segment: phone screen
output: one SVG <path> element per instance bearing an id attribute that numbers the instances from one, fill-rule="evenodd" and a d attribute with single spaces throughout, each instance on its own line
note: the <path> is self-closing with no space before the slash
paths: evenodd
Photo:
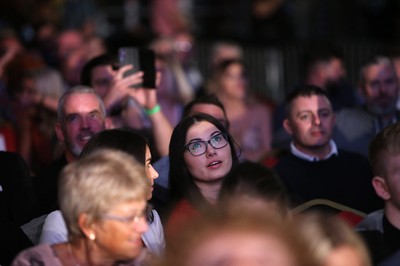
<path id="1" fill-rule="evenodd" d="M 138 88 L 142 87 L 149 89 L 156 89 L 155 79 L 156 80 L 155 60 L 155 56 L 154 51 L 149 49 L 145 49 L 133 47 L 123 47 L 119 49 L 118 56 L 120 66 L 123 66 L 129 64 L 134 66 L 134 69 L 125 72 L 124 77 L 132 74 L 140 70 L 144 72 L 143 80 L 143 84 L 137 84 L 133 87 Z"/>

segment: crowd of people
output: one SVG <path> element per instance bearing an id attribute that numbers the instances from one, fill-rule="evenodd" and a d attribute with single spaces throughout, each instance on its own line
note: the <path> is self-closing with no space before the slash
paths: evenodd
<path id="1" fill-rule="evenodd" d="M 225 40 L 216 41 L 210 53 L 210 77 L 202 76 L 193 59 L 194 35 L 180 28 L 165 36 L 156 37 L 145 46 L 156 53 L 154 64 L 157 71 L 154 88 L 141 87 L 145 73 L 134 65 L 120 66 L 115 51 L 109 50 L 100 38 L 81 29 L 65 29 L 46 37 L 52 40 L 51 49 L 42 42 L 27 48 L 12 29 L 0 29 L 0 164 L 4 172 L 0 177 L 0 265 L 133 265 L 166 266 L 179 265 L 364 266 L 377 265 L 381 266 L 400 265 L 400 179 L 399 174 L 400 138 L 400 84 L 394 59 L 388 54 L 374 54 L 364 60 L 357 86 L 347 80 L 344 55 L 330 47 L 313 47 L 304 54 L 303 80 L 286 95 L 285 103 L 274 103 L 253 91 L 248 76 L 244 53 L 239 43 Z M 131 69 L 138 70 L 131 75 L 126 75 Z"/>

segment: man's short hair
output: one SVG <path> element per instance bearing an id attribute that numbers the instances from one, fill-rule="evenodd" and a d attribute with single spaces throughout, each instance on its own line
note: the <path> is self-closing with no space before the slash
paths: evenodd
<path id="1" fill-rule="evenodd" d="M 214 93 L 210 93 L 212 94 L 208 94 L 198 97 L 197 97 L 185 105 L 183 112 L 182 118 L 183 118 L 191 114 L 192 108 L 197 104 L 209 104 L 214 105 L 220 108 L 223 112 L 224 116 L 226 120 L 226 128 L 229 128 L 229 120 L 228 122 L 226 111 L 222 103 Z"/>
<path id="2" fill-rule="evenodd" d="M 370 162 L 374 175 L 382 177 L 385 177 L 387 173 L 386 164 L 387 158 L 390 156 L 395 156 L 400 155 L 400 123 L 395 123 L 386 127 L 379 132 L 370 143 L 369 148 L 369 158 Z"/>
<path id="3" fill-rule="evenodd" d="M 344 62 L 344 56 L 343 51 L 339 48 L 331 45 L 323 44 L 315 44 L 317 45 L 312 45 L 306 49 L 303 55 L 303 66 L 304 64 L 303 73 L 304 77 L 305 77 L 315 70 L 321 63 L 325 64 L 329 63 L 332 59 L 338 59 Z"/>
<path id="4" fill-rule="evenodd" d="M 109 54 L 104 54 L 96 57 L 87 62 L 84 66 L 81 73 L 81 84 L 85 86 L 92 86 L 91 82 L 92 75 L 92 71 L 95 67 L 107 65 L 112 66 L 116 65 L 117 61 L 117 57 L 115 55 Z"/>
<path id="5" fill-rule="evenodd" d="M 97 93 L 92 88 L 85 86 L 79 85 L 74 87 L 73 87 L 65 92 L 61 97 L 59 100 L 57 110 L 57 116 L 59 123 L 63 123 L 64 119 L 65 113 L 64 114 L 65 101 L 70 95 L 77 94 L 94 94 L 97 99 L 99 103 L 100 109 L 101 112 L 104 117 L 106 116 L 106 109 L 103 101 Z"/>
<path id="6" fill-rule="evenodd" d="M 293 101 L 299 97 L 310 97 L 314 95 L 319 96 L 324 96 L 328 99 L 329 99 L 327 94 L 325 90 L 324 90 L 319 87 L 312 85 L 302 85 L 293 90 L 286 98 L 285 103 L 286 107 L 285 109 L 287 119 L 290 115 L 291 111 L 291 105 Z"/>

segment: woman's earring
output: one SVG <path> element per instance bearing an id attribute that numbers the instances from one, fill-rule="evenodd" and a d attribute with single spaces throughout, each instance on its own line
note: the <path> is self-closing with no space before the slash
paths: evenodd
<path id="1" fill-rule="evenodd" d="M 89 239 L 93 241 L 96 239 L 94 238 L 96 238 L 94 233 L 92 233 L 89 235 Z"/>

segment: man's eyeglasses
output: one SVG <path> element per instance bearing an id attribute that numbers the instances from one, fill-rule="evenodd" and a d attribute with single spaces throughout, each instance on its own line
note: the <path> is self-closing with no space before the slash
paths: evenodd
<path id="1" fill-rule="evenodd" d="M 144 219 L 147 221 L 150 216 L 153 209 L 152 205 L 148 203 L 144 210 L 140 213 L 139 214 L 126 217 L 119 216 L 115 215 L 107 214 L 101 216 L 102 220 L 103 219 L 113 220 L 128 224 L 137 223 L 143 218 Z"/>
<path id="2" fill-rule="evenodd" d="M 193 156 L 199 156 L 203 154 L 207 151 L 207 145 L 210 144 L 213 148 L 218 149 L 224 148 L 228 143 L 228 139 L 226 134 L 224 133 L 220 133 L 207 140 L 209 141 L 197 140 L 193 141 L 185 145 L 185 149 L 189 151 Z"/>

